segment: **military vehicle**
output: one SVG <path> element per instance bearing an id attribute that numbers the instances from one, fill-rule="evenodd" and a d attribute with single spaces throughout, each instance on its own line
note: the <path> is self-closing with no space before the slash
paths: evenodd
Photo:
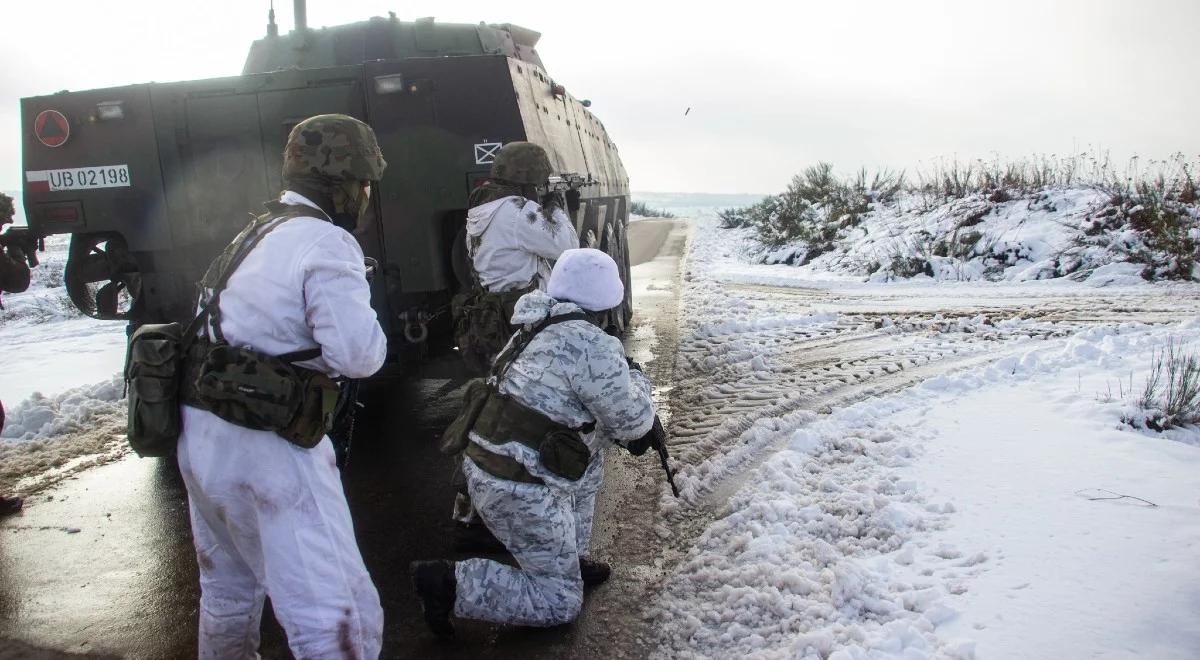
<path id="1" fill-rule="evenodd" d="M 397 364 L 450 346 L 453 341 L 449 305 L 452 295 L 469 283 L 463 235 L 468 195 L 486 177 L 494 155 L 505 142 L 524 140 L 544 146 L 563 181 L 579 191 L 580 200 L 572 215 L 583 244 L 609 252 L 629 275 L 625 228 L 629 210 L 629 183 L 615 145 L 586 100 L 576 99 L 544 67 L 536 49 L 540 33 L 512 24 L 440 24 L 429 18 L 404 23 L 394 16 L 316 30 L 306 25 L 304 0 L 296 0 L 296 26 L 289 34 L 280 34 L 271 11 L 266 36 L 252 44 L 241 76 L 174 83 L 151 83 L 22 99 L 24 201 L 30 227 L 37 235 L 71 234 L 65 281 L 72 302 L 87 314 L 100 319 L 125 319 L 134 324 L 186 319 L 193 311 L 197 282 L 211 259 L 281 187 L 281 153 L 291 127 L 306 117 L 323 113 L 344 113 L 366 121 L 375 128 L 389 168 L 371 196 L 371 229 L 358 236 L 365 254 L 381 264 L 372 284 L 373 301 L 389 340 L 389 361 Z M 609 317 L 610 328 L 620 332 L 630 319 L 629 293 L 623 306 Z"/>

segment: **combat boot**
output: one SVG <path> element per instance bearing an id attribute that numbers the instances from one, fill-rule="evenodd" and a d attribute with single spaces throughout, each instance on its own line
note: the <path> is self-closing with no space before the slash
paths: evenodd
<path id="1" fill-rule="evenodd" d="M 450 617 L 454 607 L 457 586 L 453 562 L 442 560 L 431 561 L 415 561 L 410 564 L 410 572 L 415 590 L 420 599 L 426 624 L 435 635 L 441 638 L 453 637 L 454 630 Z"/>
<path id="2" fill-rule="evenodd" d="M 18 513 L 23 507 L 23 502 L 22 498 L 13 496 L 13 497 L 0 495 L 0 516 Z"/>
<path id="3" fill-rule="evenodd" d="M 581 577 L 585 586 L 596 586 L 605 583 L 609 578 L 611 574 L 611 568 L 607 563 L 590 559 L 582 556 L 579 560 Z"/>

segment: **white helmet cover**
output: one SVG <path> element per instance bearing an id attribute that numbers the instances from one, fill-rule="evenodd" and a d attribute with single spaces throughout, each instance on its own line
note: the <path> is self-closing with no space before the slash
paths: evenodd
<path id="1" fill-rule="evenodd" d="M 573 302 L 588 311 L 604 311 L 618 306 L 624 300 L 624 288 L 617 265 L 609 255 L 592 247 L 565 250 L 555 263 L 549 279 L 547 293 L 556 300 Z"/>

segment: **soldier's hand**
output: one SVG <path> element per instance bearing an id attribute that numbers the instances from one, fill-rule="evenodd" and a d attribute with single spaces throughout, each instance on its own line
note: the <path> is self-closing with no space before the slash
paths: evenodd
<path id="1" fill-rule="evenodd" d="M 626 447 L 631 454 L 635 456 L 640 456 L 646 453 L 646 451 L 652 448 L 656 450 L 661 446 L 665 440 L 665 430 L 658 415 L 655 415 L 654 422 L 650 430 L 641 437 L 626 444 Z"/>
<path id="2" fill-rule="evenodd" d="M 626 361 L 629 369 L 638 371 L 644 373 L 643 367 L 638 363 L 630 358 L 626 356 Z"/>

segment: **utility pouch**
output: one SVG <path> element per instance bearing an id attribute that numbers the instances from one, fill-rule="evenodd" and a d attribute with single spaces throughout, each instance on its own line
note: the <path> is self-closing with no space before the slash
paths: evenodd
<path id="1" fill-rule="evenodd" d="M 485 373 L 496 356 L 504 347 L 515 330 L 510 324 L 516 303 L 522 296 L 537 288 L 535 286 L 499 293 L 485 292 L 480 285 L 475 285 L 466 291 L 458 294 L 452 299 L 451 308 L 454 324 L 455 341 L 464 360 L 469 368 L 478 373 Z"/>
<path id="2" fill-rule="evenodd" d="M 333 426 L 341 391 L 337 383 L 326 375 L 319 372 L 292 367 L 303 373 L 302 400 L 295 416 L 289 424 L 278 431 L 279 435 L 297 446 L 308 449 L 315 447 Z"/>
<path id="3" fill-rule="evenodd" d="M 538 452 L 542 466 L 555 475 L 571 481 L 577 481 L 585 474 L 590 458 L 590 451 L 577 432 L 561 429 L 556 429 L 546 433 L 539 445 Z"/>
<path id="4" fill-rule="evenodd" d="M 463 397 L 463 405 L 459 414 L 443 432 L 439 448 L 442 453 L 448 455 L 455 455 L 465 450 L 469 443 L 469 433 L 475 425 L 490 395 L 491 389 L 484 378 L 476 378 L 467 383 Z"/>
<path id="5" fill-rule="evenodd" d="M 204 408 L 226 421 L 249 429 L 277 431 L 287 428 L 293 421 L 304 402 L 305 386 L 292 365 L 275 357 L 251 350 L 214 342 L 204 356 L 194 388 L 196 398 L 203 402 Z"/>
<path id="6" fill-rule="evenodd" d="M 182 328 L 178 323 L 143 325 L 132 334 L 128 345 L 124 375 L 127 390 L 128 412 L 127 437 L 132 449 L 141 457 L 163 457 L 173 454 L 182 428 L 180 405 L 180 380 L 183 367 Z"/>

